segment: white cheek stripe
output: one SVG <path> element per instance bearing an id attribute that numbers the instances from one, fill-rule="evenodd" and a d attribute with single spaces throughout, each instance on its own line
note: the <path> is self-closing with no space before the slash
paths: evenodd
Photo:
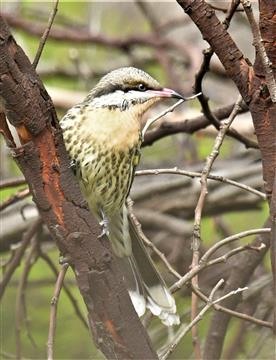
<path id="1" fill-rule="evenodd" d="M 112 106 L 120 107 L 124 99 L 124 92 L 120 90 L 115 91 L 115 92 L 97 97 L 92 100 L 91 105 L 92 107 L 97 108 L 103 107 Z"/>
<path id="2" fill-rule="evenodd" d="M 145 102 L 150 99 L 150 97 L 146 92 L 142 92 L 133 90 L 126 92 L 121 91 L 123 90 L 116 90 L 116 91 L 109 94 L 103 95 L 99 97 L 94 98 L 91 103 L 91 106 L 95 108 L 106 107 L 116 107 L 121 109 L 122 111 L 128 108 L 132 105 L 141 104 Z"/>

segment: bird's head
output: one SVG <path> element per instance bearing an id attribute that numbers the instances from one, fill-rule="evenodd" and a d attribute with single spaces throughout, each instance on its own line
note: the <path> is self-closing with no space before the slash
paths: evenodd
<path id="1" fill-rule="evenodd" d="M 137 115 L 141 115 L 150 107 L 157 102 L 165 98 L 175 98 L 182 99 L 183 97 L 176 92 L 170 89 L 162 87 L 157 81 L 144 71 L 133 67 L 123 67 L 110 72 L 102 78 L 89 94 L 86 100 L 94 107 L 99 108 L 106 108 L 123 111 L 130 111 Z"/>

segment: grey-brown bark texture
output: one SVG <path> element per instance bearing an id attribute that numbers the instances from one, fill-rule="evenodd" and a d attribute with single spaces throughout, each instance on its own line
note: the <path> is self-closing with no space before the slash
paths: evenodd
<path id="1" fill-rule="evenodd" d="M 21 48 L 17 45 L 4 21 L 0 17 L 0 85 L 1 109 L 7 116 L 12 125 L 16 127 L 22 146 L 16 147 L 11 147 L 11 151 L 28 183 L 35 202 L 44 221 L 47 225 L 61 252 L 67 259 L 74 270 L 79 288 L 88 310 L 89 322 L 96 344 L 106 357 L 111 359 L 118 358 L 153 359 L 157 356 L 152 349 L 147 334 L 134 310 L 124 285 L 123 280 L 109 246 L 107 239 L 96 239 L 100 231 L 99 226 L 91 216 L 84 203 L 78 187 L 69 166 L 67 158 L 53 105 L 34 69 Z M 1 122 L 1 130 L 11 146 L 11 139 L 6 127 L 4 118 L 2 113 Z"/>

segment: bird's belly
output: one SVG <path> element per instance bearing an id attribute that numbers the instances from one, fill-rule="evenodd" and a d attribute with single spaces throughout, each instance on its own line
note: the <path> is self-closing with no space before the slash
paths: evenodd
<path id="1" fill-rule="evenodd" d="M 78 160 L 80 169 L 79 174 L 81 182 L 81 188 L 91 210 L 96 214 L 100 216 L 102 210 L 107 216 L 111 216 L 119 210 L 124 204 L 128 191 L 132 177 L 134 154 L 135 156 L 135 149 L 129 149 L 125 152 L 114 149 L 107 149 L 104 146 L 104 151 L 102 152 L 95 153 Z"/>

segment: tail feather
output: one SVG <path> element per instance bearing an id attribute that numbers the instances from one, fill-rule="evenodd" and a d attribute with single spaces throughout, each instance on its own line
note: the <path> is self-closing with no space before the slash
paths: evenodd
<path id="1" fill-rule="evenodd" d="M 146 300 L 144 291 L 143 282 L 139 273 L 137 270 L 137 266 L 135 263 L 135 259 L 131 256 L 126 256 L 119 259 L 122 266 L 123 273 L 127 284 L 129 294 L 131 298 L 134 307 L 139 317 L 140 317 L 145 313 L 146 309 Z"/>
<path id="2" fill-rule="evenodd" d="M 158 272 L 153 262 L 148 254 L 142 241 L 134 225 L 130 218 L 129 223 L 130 236 L 132 241 L 132 254 L 130 260 L 135 271 L 136 279 L 140 279 L 142 283 L 143 292 L 146 299 L 146 306 L 152 313 L 160 318 L 165 325 L 169 326 L 179 324 L 179 317 L 176 313 L 176 306 L 175 301 L 162 278 Z"/>
<path id="3" fill-rule="evenodd" d="M 179 318 L 176 312 L 176 308 L 175 301 L 149 255 L 132 221 L 128 216 L 126 206 L 117 214 L 108 219 L 109 238 L 112 244 L 115 254 L 119 257 L 119 261 L 123 267 L 123 271 L 131 299 L 138 315 L 142 316 L 147 308 L 155 315 L 159 317 L 165 325 L 169 326 L 179 324 Z"/>

